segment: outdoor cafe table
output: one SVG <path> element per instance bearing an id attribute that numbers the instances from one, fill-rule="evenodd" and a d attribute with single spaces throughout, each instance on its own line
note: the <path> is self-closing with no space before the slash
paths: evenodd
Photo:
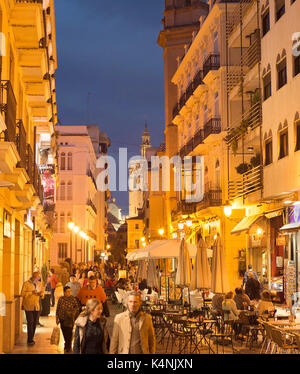
<path id="1" fill-rule="evenodd" d="M 207 337 L 209 331 L 213 324 L 218 323 L 216 322 L 218 321 L 214 320 L 205 319 L 201 321 L 201 320 L 194 318 L 189 318 L 185 319 L 188 328 L 191 328 L 196 330 L 196 334 L 198 332 L 201 338 L 200 339 L 198 343 L 195 343 L 195 348 L 193 352 L 194 353 L 197 349 L 198 351 L 198 347 L 202 342 L 204 340 L 208 347 L 210 353 L 211 350 L 214 355 L 214 351 L 211 346 L 209 340 L 207 340 L 206 335 Z"/>

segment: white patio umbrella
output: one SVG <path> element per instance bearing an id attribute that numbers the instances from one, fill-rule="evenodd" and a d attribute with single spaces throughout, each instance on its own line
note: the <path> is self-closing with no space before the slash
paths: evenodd
<path id="1" fill-rule="evenodd" d="M 148 263 L 147 274 L 147 285 L 150 287 L 154 288 L 158 288 L 158 275 L 157 273 L 155 260 L 151 259 L 150 259 Z"/>
<path id="2" fill-rule="evenodd" d="M 137 278 L 137 281 L 140 281 L 144 279 L 147 279 L 147 267 L 148 265 L 146 261 L 138 261 L 138 266 L 136 278 Z"/>
<path id="3" fill-rule="evenodd" d="M 212 265 L 211 291 L 214 293 L 226 293 L 230 291 L 227 269 L 225 259 L 225 252 L 221 242 L 220 236 L 218 234 L 213 252 Z"/>
<path id="4" fill-rule="evenodd" d="M 134 254 L 132 252 L 131 256 L 132 260 L 159 259 L 177 258 L 179 257 L 181 242 L 179 239 L 171 239 L 169 240 L 159 240 L 151 242 L 149 245 L 143 248 L 136 250 Z M 194 244 L 186 243 L 186 246 L 190 257 L 196 257 L 197 248 Z"/>
<path id="5" fill-rule="evenodd" d="M 198 243 L 197 250 L 194 267 L 192 271 L 190 290 L 200 290 L 209 289 L 211 286 L 211 273 L 208 261 L 207 252 L 207 247 L 202 237 Z"/>
<path id="6" fill-rule="evenodd" d="M 191 280 L 191 264 L 190 257 L 187 244 L 184 239 L 182 239 L 180 247 L 180 252 L 178 258 L 178 263 L 177 268 L 176 279 L 175 281 L 176 285 L 182 288 L 189 287 Z"/>

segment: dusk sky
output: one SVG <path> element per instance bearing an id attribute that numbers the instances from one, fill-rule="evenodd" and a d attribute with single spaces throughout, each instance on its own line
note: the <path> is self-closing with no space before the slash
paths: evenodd
<path id="1" fill-rule="evenodd" d="M 112 143 L 109 153 L 117 157 L 119 147 L 127 147 L 129 157 L 138 154 L 145 122 L 147 120 L 152 145 L 157 146 L 163 142 L 164 120 L 164 98 L 162 49 L 157 44 L 157 37 L 162 27 L 161 22 L 163 16 L 164 0 L 159 0 L 60 0 L 55 3 L 56 9 L 56 25 L 58 60 L 58 69 L 56 73 L 57 98 L 59 119 L 62 124 L 98 124 L 101 130 L 107 133 Z M 128 192 L 113 193 L 124 214 L 128 209 Z"/>

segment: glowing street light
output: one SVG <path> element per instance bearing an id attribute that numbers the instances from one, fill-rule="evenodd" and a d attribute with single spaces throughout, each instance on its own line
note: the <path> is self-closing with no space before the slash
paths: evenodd
<path id="1" fill-rule="evenodd" d="M 225 204 L 224 209 L 224 213 L 226 217 L 230 217 L 232 214 L 232 206 L 231 206 L 229 201 L 228 200 Z"/>
<path id="2" fill-rule="evenodd" d="M 107 244 L 106 248 L 108 251 L 111 247 L 109 244 Z"/>
<path id="3" fill-rule="evenodd" d="M 146 239 L 144 238 L 146 237 L 142 237 L 141 239 L 141 243 L 142 241 L 144 243 Z"/>
<path id="4" fill-rule="evenodd" d="M 74 226 L 73 229 L 74 232 L 77 233 L 81 230 L 80 229 L 78 226 Z"/>
<path id="5" fill-rule="evenodd" d="M 191 218 L 189 216 L 186 221 L 186 225 L 187 227 L 191 227 L 193 223 Z"/>
<path id="6" fill-rule="evenodd" d="M 184 226 L 184 223 L 180 222 L 178 224 L 178 228 L 181 230 L 183 230 Z"/>
<path id="7" fill-rule="evenodd" d="M 75 226 L 75 223 L 73 222 L 69 222 L 68 224 L 68 228 L 71 230 L 73 230 Z"/>
<path id="8" fill-rule="evenodd" d="M 161 227 L 158 231 L 159 235 L 163 236 L 164 234 L 164 229 L 162 228 Z"/>

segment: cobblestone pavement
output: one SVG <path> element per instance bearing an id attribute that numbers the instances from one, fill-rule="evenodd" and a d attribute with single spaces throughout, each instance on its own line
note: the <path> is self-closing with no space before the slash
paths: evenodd
<path id="1" fill-rule="evenodd" d="M 47 317 L 40 317 L 40 321 L 44 327 L 37 327 L 35 337 L 36 344 L 33 346 L 27 346 L 26 323 L 23 327 L 23 332 L 12 352 L 12 354 L 64 354 L 64 342 L 62 334 L 61 335 L 59 346 L 51 345 L 50 340 L 51 334 L 53 329 L 56 325 L 55 318 L 55 308 L 51 308 L 51 314 Z M 107 325 L 110 336 L 112 334 L 113 322 L 115 315 L 123 311 L 119 305 L 109 303 L 111 315 L 108 319 Z M 235 342 L 234 346 L 237 354 L 255 354 L 259 353 L 259 349 L 255 348 L 251 350 L 245 346 L 245 342 L 241 347 L 241 342 Z M 171 352 L 169 343 L 168 351 L 166 353 L 166 340 L 163 344 L 157 344 L 157 354 L 163 354 Z M 231 354 L 232 352 L 231 347 L 225 345 L 224 350 L 224 354 Z M 201 354 L 209 354 L 208 350 L 206 346 L 202 346 L 201 350 Z M 219 353 L 223 353 L 223 346 L 218 346 Z M 178 347 L 174 347 L 173 352 L 174 354 L 178 353 Z M 213 343 L 212 347 L 216 352 L 216 347 Z M 185 353 L 189 353 L 187 350 Z"/>

